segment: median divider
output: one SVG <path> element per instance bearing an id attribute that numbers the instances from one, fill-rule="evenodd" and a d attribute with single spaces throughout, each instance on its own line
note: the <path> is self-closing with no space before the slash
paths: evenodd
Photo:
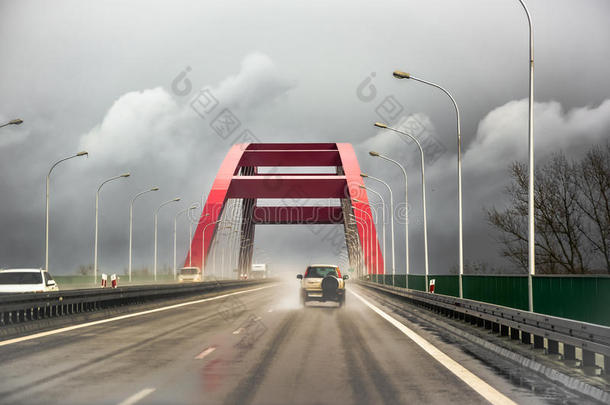
<path id="1" fill-rule="evenodd" d="M 262 280 L 219 280 L 185 284 L 164 284 L 118 287 L 110 289 L 95 288 L 60 291 L 44 293 L 28 293 L 0 295 L 0 336 L 4 330 L 34 321 L 59 318 L 73 315 L 91 313 L 121 307 L 171 299 L 187 298 L 192 296 L 248 287 L 273 281 L 271 278 Z"/>

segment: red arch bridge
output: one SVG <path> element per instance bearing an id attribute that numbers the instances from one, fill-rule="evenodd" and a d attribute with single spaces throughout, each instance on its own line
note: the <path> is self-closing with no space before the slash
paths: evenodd
<path id="1" fill-rule="evenodd" d="M 285 224 L 337 224 L 343 226 L 344 241 L 350 266 L 360 274 L 384 274 L 384 263 L 371 210 L 360 173 L 360 169 L 352 144 L 342 143 L 245 143 L 232 146 L 220 167 L 205 204 L 184 265 L 202 267 L 204 272 L 216 261 L 215 249 L 223 237 L 235 241 L 235 248 L 238 252 L 237 269 L 240 275 L 248 275 L 252 262 L 256 225 Z M 310 204 L 315 199 L 327 199 L 340 202 L 323 206 Z M 273 201 L 281 200 L 282 204 L 272 206 L 264 200 Z M 302 172 L 290 173 L 289 167 L 298 167 Z M 303 168 L 317 168 L 303 173 Z M 324 173 L 315 173 L 325 167 Z"/>

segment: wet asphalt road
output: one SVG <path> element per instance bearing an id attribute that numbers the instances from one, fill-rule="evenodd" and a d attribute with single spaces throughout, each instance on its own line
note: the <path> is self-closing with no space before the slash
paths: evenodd
<path id="1" fill-rule="evenodd" d="M 296 282 L 278 284 L 256 291 L 66 332 L 0 347 L 0 404 L 77 404 L 92 403 L 115 404 L 335 404 L 460 403 L 479 404 L 487 401 L 397 329 L 349 293 L 345 308 L 338 308 L 333 304 L 309 304 L 305 309 L 298 305 L 298 286 Z M 422 331 L 422 335 L 441 350 L 496 389 L 517 403 L 541 403 L 539 399 L 517 389 L 487 366 L 460 349 Z M 349 285 L 355 291 L 380 307 L 385 308 L 374 292 Z M 417 331 L 417 326 L 397 315 L 392 316 Z"/>

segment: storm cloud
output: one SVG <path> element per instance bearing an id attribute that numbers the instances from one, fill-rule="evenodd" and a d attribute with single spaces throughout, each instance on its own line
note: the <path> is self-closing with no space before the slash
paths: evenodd
<path id="1" fill-rule="evenodd" d="M 4 121 L 18 116 L 26 120 L 22 126 L 0 128 L 0 267 L 42 266 L 44 259 L 44 180 L 51 163 L 85 148 L 91 157 L 74 159 L 55 168 L 51 181 L 51 270 L 56 273 L 73 273 L 79 265 L 92 263 L 95 190 L 104 179 L 129 171 L 133 176 L 103 186 L 100 207 L 100 266 L 121 272 L 127 265 L 128 204 L 135 193 L 157 185 L 162 189 L 137 201 L 134 222 L 134 251 L 136 268 L 152 265 L 152 214 L 160 203 L 180 195 L 182 203 L 164 208 L 160 216 L 160 266 L 171 264 L 171 236 L 174 214 L 206 194 L 227 151 L 247 130 L 262 142 L 349 142 L 355 145 L 362 170 L 389 180 L 398 203 L 404 194 L 401 172 L 367 155 L 372 148 L 406 163 L 409 175 L 411 270 L 423 273 L 419 157 L 414 145 L 372 126 L 380 117 L 380 104 L 390 96 L 403 107 L 403 116 L 415 118 L 442 149 L 427 166 L 431 271 L 444 274 L 457 263 L 457 213 L 455 116 L 446 96 L 421 84 L 393 79 L 390 72 L 398 68 L 440 83 L 452 91 L 462 110 L 465 258 L 505 267 L 484 217 L 484 208 L 506 204 L 502 191 L 507 184 L 509 163 L 527 158 L 527 34 L 523 12 L 515 3 L 475 0 L 392 3 L 346 2 L 300 4 L 281 2 L 222 3 L 181 1 L 176 3 L 134 1 L 128 4 L 63 0 L 52 4 L 33 2 L 0 2 L 0 117 Z M 578 157 L 593 144 L 607 140 L 610 133 L 610 87 L 609 4 L 603 0 L 589 0 L 574 8 L 572 2 L 532 0 L 529 5 L 535 22 L 536 60 L 536 161 L 562 149 L 569 157 Z M 300 269 L 309 262 L 336 262 L 338 253 L 324 239 L 330 227 L 261 226 L 257 230 L 255 254 L 277 264 L 276 269 Z M 238 118 L 242 126 L 230 136 L 220 137 L 211 126 L 212 116 L 201 116 L 190 105 L 201 89 L 208 89 L 221 104 Z M 404 271 L 402 224 L 396 228 L 398 271 Z M 186 219 L 179 219 L 179 255 L 183 258 L 187 244 Z M 376 96 L 365 100 L 358 96 L 358 87 L 367 79 Z"/>

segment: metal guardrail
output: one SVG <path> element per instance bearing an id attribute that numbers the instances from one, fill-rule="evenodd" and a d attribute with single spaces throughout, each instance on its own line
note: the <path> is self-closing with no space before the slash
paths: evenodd
<path id="1" fill-rule="evenodd" d="M 123 306 L 148 302 L 164 299 L 185 297 L 198 294 L 231 289 L 264 283 L 272 280 L 232 280 L 228 281 L 215 281 L 185 284 L 165 284 L 138 286 L 131 286 L 101 289 L 97 288 L 40 293 L 0 294 L 0 328 L 37 320 L 54 318 L 69 315 L 91 312 Z"/>
<path id="2" fill-rule="evenodd" d="M 531 335 L 534 335 L 533 342 L 535 348 L 544 348 L 544 337 L 548 340 L 548 354 L 559 354 L 557 342 L 561 342 L 564 346 L 564 360 L 575 360 L 573 350 L 574 346 L 583 349 L 583 366 L 595 367 L 595 353 L 605 356 L 605 369 L 610 365 L 610 327 L 583 322 L 515 309 L 498 305 L 465 299 L 384 285 L 366 281 L 357 281 L 362 285 L 406 298 L 413 303 L 474 324 L 481 324 L 506 336 L 510 335 L 514 339 L 520 339 L 526 343 L 531 343 Z"/>

